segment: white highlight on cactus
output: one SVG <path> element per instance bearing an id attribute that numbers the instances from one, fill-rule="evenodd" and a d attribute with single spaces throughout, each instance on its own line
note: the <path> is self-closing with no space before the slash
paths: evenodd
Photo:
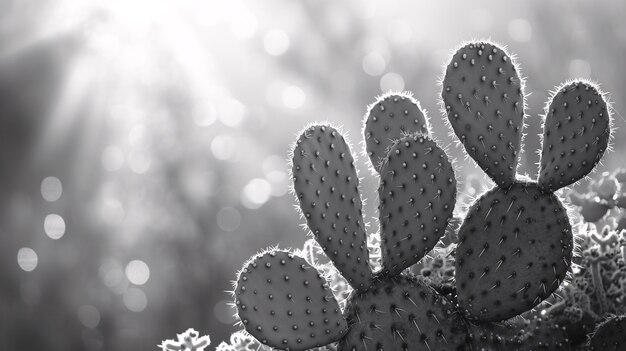
<path id="1" fill-rule="evenodd" d="M 150 270 L 148 266 L 144 261 L 140 260 L 131 260 L 127 265 L 125 271 L 127 279 L 132 283 L 136 285 L 143 285 L 149 280 L 150 274 Z"/>
<path id="2" fill-rule="evenodd" d="M 585 60 L 581 59 L 574 59 L 570 61 L 569 68 L 569 76 L 574 77 L 589 78 L 591 75 L 591 66 L 589 62 Z"/>
<path id="3" fill-rule="evenodd" d="M 234 37 L 240 40 L 246 40 L 252 38 L 256 32 L 258 27 L 258 22 L 256 17 L 251 13 L 246 11 L 241 13 L 234 16 L 230 22 L 230 29 Z"/>
<path id="4" fill-rule="evenodd" d="M 243 205 L 248 208 L 253 209 L 259 208 L 268 201 L 270 197 L 272 192 L 272 188 L 270 184 L 266 179 L 260 178 L 256 178 L 249 181 L 247 185 L 243 189 L 241 195 L 241 200 Z"/>
<path id="5" fill-rule="evenodd" d="M 125 291 L 123 295 L 123 301 L 126 308 L 133 312 L 142 312 L 147 306 L 148 301 L 145 293 L 139 288 L 133 287 Z"/>
<path id="6" fill-rule="evenodd" d="M 290 40 L 287 34 L 283 30 L 277 29 L 272 29 L 265 34 L 263 43 L 265 51 L 270 55 L 274 56 L 278 56 L 284 54 L 288 49 L 290 45 Z"/>
<path id="7" fill-rule="evenodd" d="M 292 109 L 297 109 L 301 107 L 305 104 L 306 100 L 306 96 L 304 92 L 299 86 L 292 85 L 285 88 L 282 93 L 282 101 L 285 107 Z"/>
<path id="8" fill-rule="evenodd" d="M 212 125 L 217 119 L 217 110 L 214 104 L 210 101 L 200 101 L 195 104 L 193 109 L 192 116 L 194 123 L 199 126 L 204 127 Z"/>
<path id="9" fill-rule="evenodd" d="M 44 230 L 47 236 L 52 239 L 57 240 L 61 238 L 65 234 L 66 226 L 64 219 L 60 215 L 54 214 L 50 214 L 45 217 L 44 222 Z"/>
<path id="10" fill-rule="evenodd" d="M 396 73 L 391 72 L 386 74 L 381 78 L 380 83 L 380 87 L 382 92 L 395 91 L 403 91 L 405 86 L 404 80 L 402 76 Z"/>
<path id="11" fill-rule="evenodd" d="M 17 255 L 17 260 L 19 267 L 23 270 L 27 272 L 31 272 L 37 267 L 38 263 L 38 257 L 36 253 L 33 249 L 26 247 L 19 249 Z"/>
<path id="12" fill-rule="evenodd" d="M 530 23 L 525 19 L 518 18 L 520 19 L 515 19 L 510 22 L 508 27 L 509 35 L 513 40 L 520 42 L 527 42 L 531 40 L 532 36 L 532 27 Z"/>
<path id="13" fill-rule="evenodd" d="M 386 62 L 383 56 L 378 52 L 373 51 L 365 55 L 362 61 L 362 67 L 365 73 L 371 76 L 379 76 L 385 71 L 386 67 Z"/>
<path id="14" fill-rule="evenodd" d="M 51 176 L 43 179 L 40 189 L 41 189 L 41 194 L 44 200 L 51 202 L 57 201 L 61 197 L 62 193 L 62 184 L 60 180 L 55 177 Z"/>
<path id="15" fill-rule="evenodd" d="M 237 230 L 241 224 L 242 220 L 241 214 L 236 208 L 232 207 L 223 207 L 218 211 L 216 221 L 221 230 L 228 232 L 232 232 Z"/>
<path id="16" fill-rule="evenodd" d="M 120 170 L 124 163 L 125 157 L 123 151 L 119 147 L 115 146 L 108 146 L 102 151 L 101 158 L 101 162 L 102 166 L 106 171 L 113 172 Z"/>
<path id="17" fill-rule="evenodd" d="M 100 324 L 101 316 L 99 310 L 95 307 L 91 305 L 84 305 L 79 308 L 77 312 L 77 316 L 79 320 L 85 327 L 90 329 L 95 328 Z"/>
<path id="18" fill-rule="evenodd" d="M 219 160 L 228 160 L 234 157 L 235 153 L 235 149 L 234 140 L 230 135 L 223 134 L 215 137 L 211 143 L 211 150 L 215 158 Z"/>

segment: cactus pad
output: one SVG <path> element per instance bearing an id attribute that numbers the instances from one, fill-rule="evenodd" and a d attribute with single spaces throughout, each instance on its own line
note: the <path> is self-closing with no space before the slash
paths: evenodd
<path id="1" fill-rule="evenodd" d="M 598 326 L 598 327 L 590 339 L 587 345 L 587 349 L 591 351 L 613 351 L 624 350 L 626 347 L 626 316 L 616 316 L 610 318 Z"/>
<path id="2" fill-rule="evenodd" d="M 522 134 L 525 102 L 523 91 L 523 82 L 518 74 L 518 70 L 510 55 L 502 48 L 488 42 L 471 42 L 460 48 L 454 55 L 445 72 L 442 94 L 443 103 L 450 125 L 468 153 L 486 173 L 501 187 L 506 187 L 514 183 Z"/>
<path id="3" fill-rule="evenodd" d="M 573 245 L 572 230 L 565 208 L 553 193 L 542 193 L 534 183 L 517 183 L 505 190 L 496 187 L 483 195 L 470 208 L 466 218 L 459 231 L 459 242 L 456 252 L 456 281 L 459 303 L 469 318 L 484 321 L 496 321 L 512 317 L 530 309 L 545 299 L 558 288 L 565 277 L 571 262 Z"/>
<path id="4" fill-rule="evenodd" d="M 460 348 L 466 343 L 467 327 L 452 303 L 416 278 L 402 275 L 392 278 L 383 278 L 375 282 L 371 289 L 364 293 L 354 292 L 349 298 L 349 306 L 344 313 L 350 326 L 350 332 L 339 342 L 339 350 L 455 350 Z"/>
<path id="5" fill-rule="evenodd" d="M 368 155 L 374 168 L 379 172 L 383 162 L 390 148 L 396 140 L 403 136 L 417 132 L 428 135 L 429 131 L 427 118 L 417 101 L 409 93 L 390 93 L 382 96 L 374 103 L 369 106 L 363 131 L 366 149 Z"/>
<path id="6" fill-rule="evenodd" d="M 355 289 L 365 289 L 371 276 L 365 229 L 362 214 L 362 203 L 359 191 L 359 181 L 351 152 L 343 136 L 334 128 L 330 126 L 318 125 L 307 128 L 300 136 L 293 151 L 293 164 L 292 169 L 294 189 L 309 228 L 324 251 L 336 267 Z"/>
<path id="7" fill-rule="evenodd" d="M 544 124 L 543 145 L 541 156 L 541 166 L 538 182 L 541 188 L 551 191 L 555 191 L 581 179 L 589 173 L 599 161 L 607 148 L 610 136 L 610 111 L 604 98 L 598 87 L 588 82 L 576 81 L 563 85 L 558 88 L 545 112 L 546 116 Z"/>
<path id="8" fill-rule="evenodd" d="M 284 251 L 270 251 L 252 258 L 239 274 L 235 293 L 238 315 L 246 330 L 264 344 L 281 349 L 302 350 L 328 344 L 341 338 L 347 332 L 347 322 L 343 319 L 339 306 L 330 289 L 318 271 L 303 259 Z"/>
<path id="9" fill-rule="evenodd" d="M 381 229 L 383 269 L 393 276 L 417 262 L 436 245 L 439 239 L 443 236 L 454 209 L 456 196 L 456 181 L 452 167 L 445 153 L 435 142 L 425 135 L 416 134 L 399 139 L 392 147 L 382 168 L 379 190 L 379 208 Z"/>

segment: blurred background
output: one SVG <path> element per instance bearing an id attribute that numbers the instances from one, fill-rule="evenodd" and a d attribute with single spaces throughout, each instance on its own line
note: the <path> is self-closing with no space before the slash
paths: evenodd
<path id="1" fill-rule="evenodd" d="M 458 161 L 457 178 L 487 181 L 453 144 L 439 110 L 437 81 L 452 49 L 470 38 L 489 38 L 507 44 L 510 52 L 516 53 L 527 82 L 529 119 L 520 172 L 535 175 L 542 108 L 554 85 L 576 76 L 600 81 L 614 103 L 615 150 L 624 151 L 626 123 L 621 114 L 626 105 L 626 38 L 625 3 L 610 1 L 431 2 L 351 0 L 340 2 L 323 1 L 91 0 L 0 0 L 0 350 L 153 350 L 159 342 L 191 327 L 211 336 L 213 347 L 237 330 L 227 291 L 245 259 L 267 246 L 302 247 L 306 237 L 290 196 L 286 157 L 297 132 L 313 121 L 329 121 L 345 128 L 356 152 L 361 154 L 361 120 L 369 103 L 388 90 L 411 90 L 429 113 L 434 133 Z M 376 178 L 367 170 L 366 157 L 358 158 L 368 219 L 374 232 Z M 625 164 L 622 152 L 606 154 L 601 172 Z"/>

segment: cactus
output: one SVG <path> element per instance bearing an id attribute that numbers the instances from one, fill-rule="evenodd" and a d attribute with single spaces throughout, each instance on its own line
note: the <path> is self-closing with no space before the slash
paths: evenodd
<path id="1" fill-rule="evenodd" d="M 297 195 L 300 207 L 309 227 L 324 251 L 353 287 L 360 289 L 366 288 L 371 275 L 365 229 L 362 214 L 362 204 L 358 186 L 359 181 L 350 150 L 342 135 L 334 127 L 321 125 L 307 128 L 298 139 L 293 151 L 292 168 L 294 191 Z"/>
<path id="2" fill-rule="evenodd" d="M 314 267 L 308 264 L 306 260 L 283 251 L 272 250 L 252 258 L 240 273 L 236 290 L 236 304 L 239 312 L 239 316 L 247 331 L 263 343 L 273 347 L 296 350 L 325 345 L 343 336 L 347 330 L 347 325 L 342 316 L 338 303 L 324 280 Z"/>
<path id="3" fill-rule="evenodd" d="M 395 275 L 418 261 L 433 248 L 444 233 L 455 206 L 456 190 L 456 181 L 452 167 L 444 151 L 433 141 L 425 135 L 414 134 L 397 141 L 390 150 L 381 170 L 381 180 L 379 190 L 379 208 L 382 243 L 383 267 L 388 273 Z"/>
<path id="4" fill-rule="evenodd" d="M 401 136 L 417 132 L 428 135 L 429 131 L 428 121 L 426 115 L 422 110 L 418 102 L 409 93 L 389 93 L 378 98 L 377 101 L 368 107 L 368 111 L 366 115 L 363 129 L 365 148 L 368 155 L 375 170 L 379 172 L 393 142 Z"/>
<path id="5" fill-rule="evenodd" d="M 374 280 L 374 284 L 368 291 L 361 293 L 355 292 L 350 298 L 346 312 L 347 318 L 351 326 L 350 331 L 339 344 L 339 350 L 369 349 L 382 350 L 407 350 L 420 349 L 451 350 L 465 344 L 467 331 L 467 327 L 453 304 L 419 279 L 415 277 L 404 275 L 399 275 L 392 278 L 383 276 Z"/>
<path id="6" fill-rule="evenodd" d="M 445 232 L 455 206 L 456 182 L 452 166 L 445 153 L 427 134 L 425 115 L 408 93 L 384 96 L 374 106 L 383 106 L 390 113 L 375 119 L 371 108 L 364 132 L 366 140 L 380 137 L 380 143 L 372 143 L 371 162 L 381 175 L 379 190 L 380 204 L 382 267 L 374 276 L 370 268 L 366 232 L 362 214 L 362 202 L 359 192 L 359 179 L 348 144 L 336 128 L 329 125 L 314 125 L 305 129 L 297 139 L 292 154 L 293 190 L 310 231 L 323 250 L 353 289 L 347 300 L 342 319 L 338 313 L 338 304 L 318 270 L 303 258 L 288 252 L 271 250 L 253 257 L 241 271 L 234 291 L 239 318 L 247 331 L 262 343 L 273 347 L 299 350 L 326 345 L 338 341 L 338 350 L 369 349 L 423 349 L 442 350 L 462 348 L 466 341 L 466 323 L 454 304 L 419 277 L 401 271 L 417 262 L 434 247 Z M 411 117 L 416 129 L 403 126 L 400 118 Z M 380 147 L 386 149 L 385 157 L 379 159 Z M 387 123 L 391 127 L 379 129 L 380 123 Z"/>
<path id="7" fill-rule="evenodd" d="M 474 201 L 460 226 L 449 226 L 455 207 L 457 188 L 452 162 L 430 134 L 426 115 L 409 93 L 386 93 L 368 108 L 364 122 L 364 148 L 378 176 L 380 236 L 369 236 L 364 222 L 358 175 L 348 142 L 334 126 L 324 124 L 308 126 L 298 137 L 292 152 L 293 191 L 311 234 L 344 279 L 333 279 L 333 286 L 343 288 L 341 301 L 337 301 L 323 272 L 335 271 L 329 265 L 317 266 L 312 252 L 269 250 L 252 257 L 241 270 L 233 292 L 239 318 L 245 330 L 263 344 L 282 349 L 299 350 L 315 347 L 342 350 L 380 350 L 567 349 L 571 341 L 553 322 L 533 314 L 529 321 L 508 319 L 525 313 L 553 295 L 570 273 L 574 245 L 572 225 L 563 203 L 553 192 L 581 179 L 592 170 L 608 147 L 611 126 L 610 106 L 605 102 L 603 92 L 587 81 L 570 82 L 557 89 L 546 109 L 541 169 L 536 182 L 516 178 L 517 161 L 521 150 L 525 111 L 524 82 L 512 57 L 502 48 L 488 41 L 465 44 L 455 53 L 442 81 L 442 102 L 449 124 L 467 152 L 497 185 Z M 580 292 L 599 282 L 579 278 L 564 289 Z M 600 188 L 609 197 L 612 183 Z M 594 317 L 585 309 L 567 308 Z M 584 205 L 586 197 L 573 197 Z M 372 246 L 379 237 L 381 245 Z M 435 269 L 438 277 L 430 279 Z M 615 249 L 611 242 L 606 250 Z"/>
<path id="8" fill-rule="evenodd" d="M 483 321 L 496 321 L 512 317 L 533 307 L 548 297 L 564 280 L 571 260 L 572 244 L 571 228 L 565 211 L 555 194 L 541 192 L 535 184 L 519 182 L 506 189 L 494 188 L 478 199 L 471 207 L 460 230 L 456 264 L 456 278 L 459 303 L 464 307 L 467 314 Z"/>
<path id="9" fill-rule="evenodd" d="M 509 186 L 514 182 L 522 134 L 525 102 L 524 97 L 524 82 L 517 73 L 518 69 L 511 56 L 504 50 L 489 42 L 477 42 L 467 44 L 458 49 L 446 69 L 443 84 L 442 99 L 452 129 L 469 154 L 485 172 L 500 186 L 504 188 Z"/>
<path id="10" fill-rule="evenodd" d="M 591 172 L 601 158 L 608 146 L 611 125 L 610 112 L 603 94 L 595 84 L 587 81 L 573 81 L 562 85 L 556 89 L 545 111 L 543 142 L 543 148 L 541 154 L 541 167 L 538 182 L 539 186 L 547 191 L 554 191 L 578 181 Z"/>
<path id="11" fill-rule="evenodd" d="M 534 307 L 553 293 L 561 284 L 570 268 L 573 251 L 573 232 L 566 209 L 553 192 L 582 178 L 593 169 L 606 149 L 610 135 L 610 110 L 600 90 L 594 85 L 585 81 L 576 81 L 560 86 L 546 109 L 541 170 L 537 183 L 516 180 L 517 157 L 520 149 L 525 104 L 524 81 L 518 74 L 519 70 L 512 57 L 502 48 L 491 42 L 471 42 L 458 49 L 446 69 L 442 84 L 442 103 L 450 125 L 468 153 L 496 183 L 496 187 L 479 197 L 472 205 L 459 231 L 456 266 L 456 281 L 459 302 L 467 318 L 483 321 L 498 321 L 515 316 Z"/>
<path id="12" fill-rule="evenodd" d="M 589 340 L 587 346 L 588 350 L 592 351 L 601 350 L 605 351 L 614 350 L 623 350 L 626 346 L 626 316 L 615 316 L 610 318 L 599 325 Z"/>

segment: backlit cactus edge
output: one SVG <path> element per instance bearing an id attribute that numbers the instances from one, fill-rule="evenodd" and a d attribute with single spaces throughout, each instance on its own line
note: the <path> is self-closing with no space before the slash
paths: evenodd
<path id="1" fill-rule="evenodd" d="M 233 292 L 238 316 L 246 331 L 263 344 L 279 349 L 302 350 L 334 344 L 341 350 L 456 350 L 489 349 L 533 349 L 530 343 L 557 348 L 538 333 L 534 340 L 516 337 L 517 330 L 507 330 L 504 321 L 530 310 L 549 297 L 568 279 L 575 248 L 574 234 L 568 212 L 554 191 L 581 180 L 594 168 L 609 145 L 611 120 L 610 108 L 598 86 L 588 81 L 570 81 L 556 88 L 545 109 L 540 170 L 536 181 L 516 179 L 516 167 L 521 150 L 525 111 L 524 81 L 514 60 L 502 47 L 487 41 L 465 43 L 454 54 L 442 78 L 442 110 L 461 145 L 496 185 L 471 204 L 457 233 L 454 286 L 430 286 L 427 280 L 406 270 L 430 253 L 445 233 L 456 203 L 457 184 L 451 160 L 430 133 L 427 117 L 410 94 L 386 94 L 368 108 L 363 129 L 365 149 L 380 179 L 379 196 L 380 248 L 382 267 L 373 273 L 357 173 L 349 145 L 337 129 L 327 124 L 306 127 L 292 149 L 293 190 L 313 237 L 352 288 L 343 310 L 322 273 L 312 263 L 290 251 L 268 250 L 251 258 L 241 269 Z"/>

